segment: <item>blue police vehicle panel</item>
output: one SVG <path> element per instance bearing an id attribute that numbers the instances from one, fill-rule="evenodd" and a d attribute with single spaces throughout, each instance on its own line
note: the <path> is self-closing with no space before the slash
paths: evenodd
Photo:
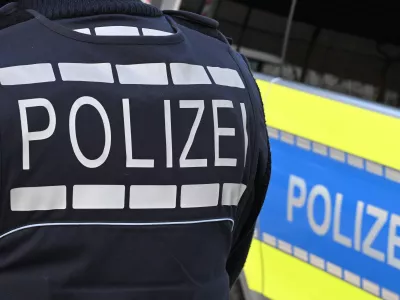
<path id="1" fill-rule="evenodd" d="M 276 136 L 271 141 L 271 149 L 274 159 L 270 190 L 260 217 L 260 230 L 284 242 L 277 246 L 291 254 L 292 249 L 285 246 L 285 242 L 299 249 L 303 249 L 307 255 L 304 259 L 313 265 L 350 282 L 378 296 L 382 294 L 381 287 L 400 294 L 398 282 L 400 267 L 400 203 L 397 202 L 400 191 L 399 179 L 393 170 L 355 156 L 292 135 L 276 129 Z"/>

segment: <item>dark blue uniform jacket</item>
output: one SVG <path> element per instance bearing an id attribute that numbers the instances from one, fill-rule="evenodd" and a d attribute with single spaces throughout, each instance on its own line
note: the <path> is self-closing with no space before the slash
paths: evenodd
<path id="1" fill-rule="evenodd" d="M 247 255 L 257 217 L 264 201 L 270 175 L 270 152 L 260 94 L 245 59 L 231 48 L 228 41 L 218 30 L 218 22 L 200 16 L 179 12 L 162 12 L 138 1 L 116 0 L 37 0 L 22 0 L 18 6 L 10 5 L 2 9 L 0 17 L 0 300 L 109 300 L 169 300 L 228 300 L 230 287 L 240 273 Z"/>

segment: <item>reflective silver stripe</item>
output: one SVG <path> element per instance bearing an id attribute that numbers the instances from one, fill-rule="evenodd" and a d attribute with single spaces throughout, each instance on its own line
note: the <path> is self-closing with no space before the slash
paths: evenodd
<path id="1" fill-rule="evenodd" d="M 131 84 L 154 85 L 168 85 L 167 67 L 165 63 L 151 63 L 147 64 L 121 65 L 115 65 L 118 73 L 119 81 L 122 84 Z"/>
<path id="2" fill-rule="evenodd" d="M 400 299 L 398 295 L 388 290 L 383 288 L 382 291 L 382 298 L 385 300 L 398 300 Z"/>
<path id="3" fill-rule="evenodd" d="M 342 268 L 332 263 L 328 262 L 327 263 L 327 271 L 332 274 L 336 276 L 337 277 L 342 278 Z"/>
<path id="4" fill-rule="evenodd" d="M 213 207 L 218 205 L 219 191 L 219 184 L 215 183 L 216 184 L 210 184 L 188 185 L 183 185 L 181 192 L 181 208 L 186 208 Z"/>
<path id="5" fill-rule="evenodd" d="M 298 146 L 303 149 L 308 150 L 312 149 L 311 148 L 311 142 L 308 140 L 303 138 L 297 137 L 296 142 L 297 142 L 297 146 Z"/>
<path id="6" fill-rule="evenodd" d="M 207 67 L 215 83 L 218 85 L 233 87 L 235 87 L 243 89 L 246 87 L 245 86 L 239 74 L 236 70 L 232 69 L 215 67 Z"/>
<path id="7" fill-rule="evenodd" d="M 270 138 L 278 139 L 279 137 L 279 131 L 277 129 L 270 127 L 268 127 L 268 133 Z"/>
<path id="8" fill-rule="evenodd" d="M 368 280 L 364 279 L 362 280 L 363 288 L 363 289 L 377 296 L 381 295 L 380 294 L 380 289 L 378 285 Z"/>
<path id="9" fill-rule="evenodd" d="M 292 254 L 292 245 L 284 241 L 280 240 L 278 240 L 278 248 L 283 251 L 289 254 Z"/>
<path id="10" fill-rule="evenodd" d="M 73 189 L 73 209 L 123 209 L 125 205 L 125 185 L 75 185 Z"/>
<path id="11" fill-rule="evenodd" d="M 45 63 L 43 64 L 36 64 L 16 66 L 8 67 L 4 68 L 0 68 L 0 85 L 20 85 L 40 83 L 50 82 L 54 82 L 56 80 L 51 63 Z"/>
<path id="12" fill-rule="evenodd" d="M 296 247 L 294 247 L 294 256 L 301 259 L 302 260 L 308 262 L 308 255 L 307 251 L 304 250 L 300 248 Z"/>
<path id="13" fill-rule="evenodd" d="M 281 140 L 286 143 L 290 144 L 294 144 L 294 135 L 290 134 L 291 133 L 281 132 Z"/>
<path id="14" fill-rule="evenodd" d="M 63 81 L 73 81 L 92 82 L 113 83 L 114 81 L 111 64 L 107 63 L 91 64 L 81 63 L 58 63 L 61 75 Z"/>
<path id="15" fill-rule="evenodd" d="M 106 26 L 104 27 L 97 27 L 95 28 L 95 32 L 97 36 L 139 36 L 139 31 L 137 27 L 123 26 Z"/>
<path id="16" fill-rule="evenodd" d="M 379 176 L 383 176 L 387 179 L 400 184 L 400 171 L 391 168 L 348 153 L 339 150 L 325 145 L 320 144 L 298 136 L 293 135 L 282 130 L 277 129 L 272 127 L 268 127 L 268 131 L 271 139 L 274 138 L 282 141 L 289 144 L 293 144 L 296 139 L 296 146 L 300 148 L 308 150 L 309 143 L 311 143 L 313 152 L 321 155 L 326 156 L 329 154 L 329 157 L 335 160 L 343 163 L 347 163 L 348 165 L 368 172 Z"/>
<path id="17" fill-rule="evenodd" d="M 315 255 L 311 254 L 310 257 L 310 263 L 315 266 L 319 267 L 321 269 L 325 269 L 325 263 L 324 259 L 321 258 Z"/>
<path id="18" fill-rule="evenodd" d="M 243 184 L 229 183 L 225 183 L 224 185 L 223 183 L 222 201 L 222 205 L 229 206 L 237 206 L 247 186 Z"/>
<path id="19" fill-rule="evenodd" d="M 272 246 L 276 247 L 277 242 L 275 237 L 264 232 L 262 235 L 263 241 L 268 244 Z"/>
<path id="20" fill-rule="evenodd" d="M 324 145 L 320 144 L 314 142 L 313 145 L 313 151 L 316 153 L 326 156 L 328 152 L 328 148 Z"/>
<path id="21" fill-rule="evenodd" d="M 342 151 L 331 148 L 330 151 L 330 157 L 336 160 L 341 162 L 345 162 L 345 153 Z"/>
<path id="22" fill-rule="evenodd" d="M 386 300 L 400 300 L 400 296 L 395 293 L 382 287 L 375 283 L 365 278 L 361 278 L 360 276 L 342 268 L 342 267 L 325 260 L 317 256 L 302 249 L 296 247 L 282 240 L 278 240 L 277 246 L 276 244 L 277 238 L 265 232 L 263 232 L 263 242 L 274 247 L 293 255 L 293 256 L 301 259 L 306 262 L 308 262 L 308 255 L 309 257 L 309 264 L 313 265 L 325 271 L 342 279 L 351 284 L 378 296 L 382 290 L 382 298 Z M 291 252 L 292 247 L 294 249 L 293 254 Z"/>
<path id="23" fill-rule="evenodd" d="M 380 176 L 383 176 L 383 169 L 381 165 L 368 161 L 366 161 L 366 169 L 367 171 Z"/>
<path id="24" fill-rule="evenodd" d="M 362 158 L 352 155 L 348 154 L 348 164 L 355 167 L 363 169 L 362 168 L 364 167 L 363 160 Z"/>
<path id="25" fill-rule="evenodd" d="M 12 211 L 33 211 L 63 209 L 67 209 L 66 186 L 45 186 L 43 187 L 26 187 L 12 189 L 10 195 L 10 203 Z M 73 185 L 72 202 L 72 209 L 124 209 L 126 200 L 125 185 Z M 168 209 L 177 207 L 178 189 L 178 185 L 131 185 L 128 200 L 131 209 Z M 217 183 L 203 184 L 183 185 L 180 192 L 181 203 L 181 207 L 188 208 L 215 207 L 219 205 L 219 190 L 221 185 Z M 222 184 L 223 188 L 222 197 L 222 205 L 227 206 L 237 206 L 241 198 L 247 187 L 246 185 L 237 183 Z"/>
<path id="26" fill-rule="evenodd" d="M 153 29 L 143 28 L 142 31 L 144 36 L 167 36 L 172 35 L 172 33 L 164 31 L 157 30 Z"/>
<path id="27" fill-rule="evenodd" d="M 28 229 L 45 227 L 66 226 L 164 226 L 175 225 L 198 224 L 222 222 L 228 221 L 232 223 L 232 230 L 234 225 L 234 220 L 230 218 L 220 218 L 216 219 L 211 219 L 201 220 L 187 221 L 165 222 L 151 222 L 145 223 L 147 222 L 137 223 L 112 223 L 105 222 L 71 223 L 50 223 L 34 224 L 21 227 L 9 231 L 2 235 L 0 235 L 0 239 L 4 238 L 15 233 Z"/>
<path id="28" fill-rule="evenodd" d="M 67 204 L 66 191 L 66 186 L 45 186 L 41 187 L 28 187 L 12 189 L 10 193 L 10 203 L 12 211 L 38 211 L 57 210 L 66 209 Z"/>
<path id="29" fill-rule="evenodd" d="M 386 178 L 387 178 L 398 183 L 400 183 L 400 172 L 389 168 L 386 168 Z"/>
<path id="30" fill-rule="evenodd" d="M 346 281 L 356 286 L 360 287 L 361 283 L 360 277 L 357 275 L 349 271 L 345 270 L 344 273 L 344 277 L 345 281 Z"/>
<path id="31" fill-rule="evenodd" d="M 91 35 L 90 29 L 88 28 L 84 28 L 80 29 L 76 29 L 73 31 L 80 33 L 88 35 Z"/>
<path id="32" fill-rule="evenodd" d="M 176 207 L 177 191 L 177 185 L 172 185 L 135 185 L 130 187 L 130 208 L 133 209 L 171 209 Z"/>
<path id="33" fill-rule="evenodd" d="M 168 77 L 167 67 L 166 63 L 155 62 L 155 63 L 124 65 L 115 65 L 117 70 L 120 84 L 164 85 L 170 84 Z M 114 79 L 112 67 L 111 63 L 77 63 L 59 62 L 58 66 L 61 76 L 62 81 L 92 82 L 105 83 L 114 83 Z M 4 68 L 0 68 L 0 84 L 5 85 L 18 85 L 39 83 L 56 81 L 55 75 L 51 64 L 33 64 L 24 66 L 15 66 Z M 171 71 L 172 83 L 176 85 L 209 85 L 213 84 L 206 70 L 206 66 L 183 63 L 171 63 L 169 66 Z M 216 84 L 236 88 L 245 88 L 244 84 L 238 72 L 233 69 L 214 67 L 207 67 L 212 75 Z M 83 34 L 91 34 L 89 28 L 74 29 L 74 31 Z"/>
<path id="34" fill-rule="evenodd" d="M 194 65 L 182 63 L 171 63 L 170 65 L 172 78 L 174 85 L 184 85 L 205 84 L 212 84 L 208 76 L 204 67 L 200 65 Z"/>

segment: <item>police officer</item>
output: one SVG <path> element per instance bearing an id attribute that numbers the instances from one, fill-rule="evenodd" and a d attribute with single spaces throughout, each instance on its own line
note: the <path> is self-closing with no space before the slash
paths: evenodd
<path id="1" fill-rule="evenodd" d="M 231 48 L 227 40 L 219 31 L 216 21 L 185 12 L 162 11 L 136 0 L 21 0 L 2 9 L 0 23 L 0 300 L 52 299 L 95 300 L 169 299 L 223 300 L 229 298 L 229 288 L 236 280 L 246 259 L 256 220 L 265 197 L 270 175 L 270 151 L 260 95 L 245 59 Z"/>

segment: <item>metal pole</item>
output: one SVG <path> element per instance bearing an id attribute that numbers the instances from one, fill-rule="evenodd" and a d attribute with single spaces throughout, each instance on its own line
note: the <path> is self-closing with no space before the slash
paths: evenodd
<path id="1" fill-rule="evenodd" d="M 253 8 L 250 3 L 245 17 L 244 23 L 242 26 L 239 38 L 238 37 L 237 47 L 237 51 L 240 52 L 242 45 L 244 37 L 245 32 L 249 24 L 250 18 L 252 11 Z"/>
<path id="2" fill-rule="evenodd" d="M 291 29 L 294 15 L 295 9 L 297 4 L 297 0 L 292 0 L 292 2 L 288 18 L 286 29 L 285 31 L 284 42 L 281 55 L 280 75 L 282 76 L 283 71 L 283 67 L 285 63 L 286 59 L 287 49 L 290 36 Z"/>
<path id="3" fill-rule="evenodd" d="M 199 6 L 197 11 L 195 12 L 200 15 L 203 13 L 203 12 L 206 5 L 206 0 L 201 0 L 201 2 L 200 6 Z"/>
<path id="4" fill-rule="evenodd" d="M 179 10 L 181 4 L 181 0 L 162 0 L 161 3 L 160 9 L 163 10 Z"/>
<path id="5" fill-rule="evenodd" d="M 307 73 L 309 68 L 309 65 L 311 58 L 312 53 L 317 40 L 319 35 L 321 31 L 321 27 L 316 27 L 313 32 L 312 37 L 307 49 L 306 56 L 304 61 L 301 75 L 300 82 L 304 83 L 306 78 Z"/>

